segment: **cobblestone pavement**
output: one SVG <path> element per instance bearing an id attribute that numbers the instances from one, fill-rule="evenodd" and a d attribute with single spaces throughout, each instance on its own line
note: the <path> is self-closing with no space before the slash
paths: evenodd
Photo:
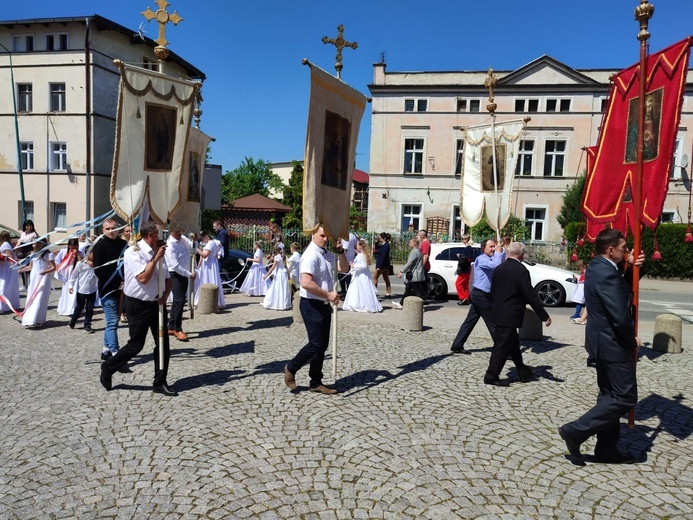
<path id="1" fill-rule="evenodd" d="M 42 330 L 25 330 L 9 315 L 0 316 L 0 461 L 0 518 L 303 518 L 310 519 L 363 518 L 510 518 L 693 518 L 692 325 L 684 325 L 685 341 L 683 354 L 659 354 L 643 347 L 638 367 L 640 393 L 635 430 L 623 427 L 622 448 L 644 460 L 633 466 L 588 465 L 576 468 L 565 457 L 565 447 L 555 428 L 590 408 L 596 398 L 595 371 L 586 367 L 581 328 L 558 316 L 542 342 L 524 344 L 525 362 L 539 368 L 539 381 L 520 385 L 513 367 L 505 366 L 513 383 L 506 389 L 481 384 L 491 348 L 481 322 L 467 346 L 473 350 L 472 356 L 450 355 L 449 347 L 467 308 L 447 309 L 427 306 L 423 333 L 401 331 L 402 314 L 384 301 L 385 311 L 378 315 L 338 312 L 340 349 L 336 382 L 330 376 L 330 359 L 326 360 L 326 383 L 335 383 L 342 394 L 329 397 L 307 392 L 307 368 L 296 374 L 300 389 L 293 394 L 283 384 L 282 367 L 306 341 L 303 325 L 291 326 L 293 313 L 262 310 L 257 299 L 227 294 L 228 309 L 215 315 L 201 315 L 183 324 L 192 339 L 184 344 L 173 339 L 169 382 L 181 395 L 171 399 L 151 392 L 153 371 L 151 339 L 128 373 L 114 375 L 114 391 L 106 392 L 99 384 L 99 359 L 103 316 L 97 312 L 94 335 L 67 328 L 67 320 L 49 309 L 49 322 Z M 123 345 L 127 330 L 119 330 Z"/>

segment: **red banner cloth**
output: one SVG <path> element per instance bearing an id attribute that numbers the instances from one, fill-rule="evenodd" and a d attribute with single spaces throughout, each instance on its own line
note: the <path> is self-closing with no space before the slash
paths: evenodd
<path id="1" fill-rule="evenodd" d="M 588 175 L 581 208 L 588 221 L 588 238 L 594 233 L 601 223 L 602 228 L 608 222 L 626 234 L 628 229 L 637 219 L 631 197 L 631 188 L 636 171 L 639 93 L 641 77 L 640 62 L 616 74 L 611 88 L 608 105 L 603 120 L 592 170 Z M 642 209 L 641 222 L 654 230 L 658 224 L 666 195 L 686 83 L 690 47 L 693 43 L 693 36 L 647 57 L 643 161 L 642 198 Z"/>

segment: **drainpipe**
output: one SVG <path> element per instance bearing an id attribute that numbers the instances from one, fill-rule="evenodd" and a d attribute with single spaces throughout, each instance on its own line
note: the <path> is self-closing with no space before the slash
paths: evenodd
<path id="1" fill-rule="evenodd" d="M 90 17 L 85 19 L 86 24 L 85 41 L 85 103 L 86 107 L 85 111 L 86 121 L 86 160 L 85 183 L 86 196 L 85 203 L 85 221 L 90 221 L 92 211 L 91 204 L 91 184 L 92 180 L 90 175 L 92 168 L 92 105 L 91 94 L 92 88 L 90 46 L 89 42 L 90 36 Z"/>

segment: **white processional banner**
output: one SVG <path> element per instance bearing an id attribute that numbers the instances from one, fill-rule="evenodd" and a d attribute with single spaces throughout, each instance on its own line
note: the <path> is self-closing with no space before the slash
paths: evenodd
<path id="1" fill-rule="evenodd" d="M 200 84 L 194 82 L 173 78 L 157 72 L 119 63 L 121 73 L 116 128 L 116 141 L 110 193 L 112 208 L 124 219 L 129 222 L 138 214 L 146 196 L 151 217 L 159 223 L 165 223 L 176 209 L 186 190 L 181 181 L 194 103 Z"/>
<path id="2" fill-rule="evenodd" d="M 181 180 L 182 196 L 178 206 L 171 216 L 171 221 L 188 232 L 197 232 L 200 228 L 200 208 L 202 197 L 202 187 L 205 161 L 208 145 L 212 138 L 192 126 L 190 130 Z"/>
<path id="3" fill-rule="evenodd" d="M 304 161 L 303 202 L 303 222 L 304 232 L 313 232 L 320 223 L 330 238 L 349 236 L 349 209 L 351 202 L 352 181 L 356 148 L 360 124 L 367 100 L 363 94 L 321 69 L 311 64 L 311 84 L 305 155 Z"/>
<path id="4" fill-rule="evenodd" d="M 523 120 L 495 123 L 493 131 L 490 123 L 466 128 L 465 134 L 464 167 L 461 183 L 460 196 L 461 216 L 467 226 L 473 226 L 479 223 L 485 216 L 490 227 L 495 231 L 499 231 L 507 222 L 510 215 L 512 187 L 520 141 L 525 125 Z M 494 184 L 494 167 L 492 134 L 495 134 L 495 143 L 497 179 Z"/>

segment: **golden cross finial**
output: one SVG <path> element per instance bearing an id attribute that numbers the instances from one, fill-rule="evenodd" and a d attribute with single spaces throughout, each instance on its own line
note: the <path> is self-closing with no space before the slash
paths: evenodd
<path id="1" fill-rule="evenodd" d="M 171 4 L 166 0 L 155 0 L 155 2 L 160 8 L 155 12 L 148 7 L 147 10 L 141 13 L 148 21 L 155 19 L 159 25 L 159 31 L 158 38 L 154 41 L 160 46 L 154 49 L 156 54 L 157 49 L 162 49 L 166 52 L 160 51 L 157 55 L 161 61 L 166 59 L 168 55 L 168 50 L 164 47 L 169 43 L 165 37 L 165 30 L 167 22 L 171 22 L 176 25 L 183 20 L 175 10 L 171 15 L 165 9 Z M 166 56 L 162 58 L 160 54 Z"/>
<path id="2" fill-rule="evenodd" d="M 337 38 L 329 38 L 325 35 L 322 39 L 323 44 L 333 44 L 337 49 L 335 68 L 337 72 L 337 77 L 341 79 L 341 71 L 343 67 L 342 62 L 342 51 L 345 46 L 354 49 L 358 49 L 358 44 L 355 42 L 348 42 L 343 37 L 343 33 L 345 28 L 341 23 L 338 27 L 338 33 Z"/>
<path id="3" fill-rule="evenodd" d="M 489 104 L 487 104 L 487 109 L 490 113 L 494 113 L 497 107 L 496 103 L 494 103 L 494 95 L 493 90 L 498 80 L 493 74 L 493 70 L 490 66 L 488 70 L 488 75 L 485 80 L 484 85 L 489 91 Z"/>

